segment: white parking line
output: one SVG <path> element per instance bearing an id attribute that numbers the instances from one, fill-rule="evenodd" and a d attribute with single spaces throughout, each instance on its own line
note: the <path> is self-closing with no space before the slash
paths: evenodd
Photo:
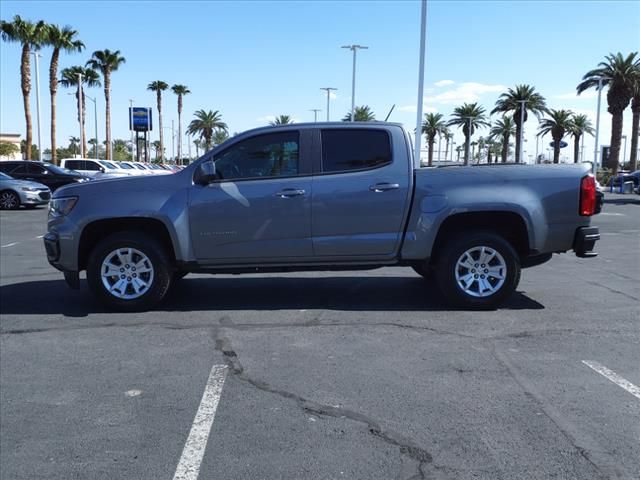
<path id="1" fill-rule="evenodd" d="M 173 480 L 197 480 L 204 453 L 221 394 L 227 371 L 227 367 L 223 365 L 214 365 L 211 370 L 203 395 L 201 402 L 193 422 L 192 427 L 182 453 L 181 457 L 174 475 Z"/>
<path id="2" fill-rule="evenodd" d="M 637 386 L 595 361 L 584 360 L 581 362 L 589 367 L 609 380 L 616 384 L 636 397 L 640 399 L 640 387 Z"/>
<path id="3" fill-rule="evenodd" d="M 0 248 L 4 248 L 14 246 L 18 244 L 20 242 L 12 242 L 14 243 L 10 243 L 5 245 L 0 246 Z"/>

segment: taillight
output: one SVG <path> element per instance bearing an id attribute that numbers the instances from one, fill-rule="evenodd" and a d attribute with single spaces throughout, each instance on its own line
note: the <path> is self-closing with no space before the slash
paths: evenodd
<path id="1" fill-rule="evenodd" d="M 579 214 L 582 216 L 589 216 L 594 215 L 596 204 L 596 188 L 594 176 L 590 174 L 581 179 L 580 195 Z"/>

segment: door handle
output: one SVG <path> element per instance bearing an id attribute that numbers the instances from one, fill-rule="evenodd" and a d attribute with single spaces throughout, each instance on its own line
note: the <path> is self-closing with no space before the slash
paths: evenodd
<path id="1" fill-rule="evenodd" d="M 301 196 L 305 195 L 305 190 L 301 189 L 287 188 L 276 193 L 275 196 L 282 198 L 288 198 L 297 196 Z"/>
<path id="2" fill-rule="evenodd" d="M 391 190 L 399 189 L 400 185 L 396 183 L 378 183 L 369 187 L 370 191 L 374 192 L 379 193 Z"/>

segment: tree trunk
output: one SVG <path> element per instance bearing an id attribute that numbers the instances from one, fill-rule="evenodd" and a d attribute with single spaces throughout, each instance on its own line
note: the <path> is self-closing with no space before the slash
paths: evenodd
<path id="1" fill-rule="evenodd" d="M 160 153 L 159 157 L 161 162 L 163 161 L 164 157 L 163 130 L 162 113 L 162 104 L 161 91 L 162 90 L 158 89 L 157 94 L 157 104 L 159 123 L 159 143 Z M 158 154 L 156 150 L 156 158 L 158 158 Z"/>
<path id="2" fill-rule="evenodd" d="M 574 138 L 574 163 L 578 163 L 579 157 L 580 143 L 580 139 L 581 135 L 575 135 Z"/>
<path id="3" fill-rule="evenodd" d="M 86 159 L 89 155 L 87 146 L 86 127 L 86 96 L 83 88 L 82 93 L 82 123 L 81 140 L 83 148 L 82 152 Z"/>
<path id="4" fill-rule="evenodd" d="M 56 149 L 57 145 L 56 140 L 56 98 L 58 82 L 57 79 L 57 75 L 59 55 L 59 48 L 54 48 L 51 59 L 50 67 L 49 71 L 50 81 L 51 113 L 51 159 L 52 163 L 57 164 L 57 153 Z"/>
<path id="5" fill-rule="evenodd" d="M 448 157 L 449 143 L 449 139 L 450 138 L 446 137 L 445 153 L 445 157 L 444 159 L 446 163 Z"/>
<path id="6" fill-rule="evenodd" d="M 559 163 L 560 153 L 560 140 L 558 140 L 554 142 L 554 157 L 553 162 L 554 164 L 558 164 Z"/>
<path id="7" fill-rule="evenodd" d="M 31 88 L 30 67 L 30 47 L 28 43 L 27 44 L 23 44 L 21 62 L 21 83 L 26 124 L 26 134 L 25 157 L 27 160 L 31 160 L 32 138 L 32 122 L 30 108 L 30 92 Z"/>
<path id="8" fill-rule="evenodd" d="M 181 135 L 181 123 L 182 101 L 182 95 L 178 95 L 178 135 L 177 150 L 178 164 L 182 164 L 181 143 L 182 136 Z"/>
<path id="9" fill-rule="evenodd" d="M 630 163 L 630 170 L 634 172 L 637 168 L 637 161 L 638 147 L 640 132 L 640 94 L 633 97 L 631 105 L 632 113 L 631 147 L 631 151 L 629 159 Z"/>
<path id="10" fill-rule="evenodd" d="M 465 135 L 465 157 L 464 164 L 465 166 L 469 165 L 470 145 L 470 139 L 469 134 Z"/>
<path id="11" fill-rule="evenodd" d="M 617 112 L 612 114 L 612 127 L 610 147 L 610 157 L 609 159 L 614 175 L 617 173 L 619 166 L 621 141 L 623 124 L 623 111 L 615 111 Z"/>
<path id="12" fill-rule="evenodd" d="M 112 160 L 111 130 L 110 121 L 110 71 L 103 71 L 104 82 L 105 104 L 105 109 L 106 145 L 106 160 Z"/>
<path id="13" fill-rule="evenodd" d="M 487 153 L 487 163 L 490 164 L 492 163 L 492 156 L 491 147 L 489 147 Z"/>
<path id="14" fill-rule="evenodd" d="M 432 166 L 433 158 L 433 150 L 435 142 L 435 137 L 428 137 L 428 148 L 429 146 L 428 153 L 428 166 L 430 167 Z"/>
<path id="15" fill-rule="evenodd" d="M 509 139 L 510 135 L 508 133 L 504 135 L 503 139 L 502 150 L 501 154 L 502 158 L 501 159 L 502 163 L 506 163 L 507 162 L 509 143 Z"/>
<path id="16" fill-rule="evenodd" d="M 520 124 L 520 120 L 519 115 L 514 120 L 516 124 L 515 143 L 515 163 L 519 163 L 521 154 L 520 149 L 521 146 L 519 141 L 520 137 L 520 133 L 523 126 Z"/>

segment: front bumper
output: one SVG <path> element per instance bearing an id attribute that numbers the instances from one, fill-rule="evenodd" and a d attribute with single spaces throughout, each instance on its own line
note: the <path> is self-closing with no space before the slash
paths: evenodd
<path id="1" fill-rule="evenodd" d="M 598 227 L 581 227 L 577 229 L 574 239 L 573 249 L 577 257 L 584 258 L 588 258 L 598 256 L 597 252 L 593 251 L 595 244 L 600 238 L 600 236 Z"/>
<path id="2" fill-rule="evenodd" d="M 50 191 L 46 190 L 40 190 L 36 191 L 24 191 L 20 192 L 21 202 L 24 205 L 43 205 L 48 203 L 51 197 Z"/>

